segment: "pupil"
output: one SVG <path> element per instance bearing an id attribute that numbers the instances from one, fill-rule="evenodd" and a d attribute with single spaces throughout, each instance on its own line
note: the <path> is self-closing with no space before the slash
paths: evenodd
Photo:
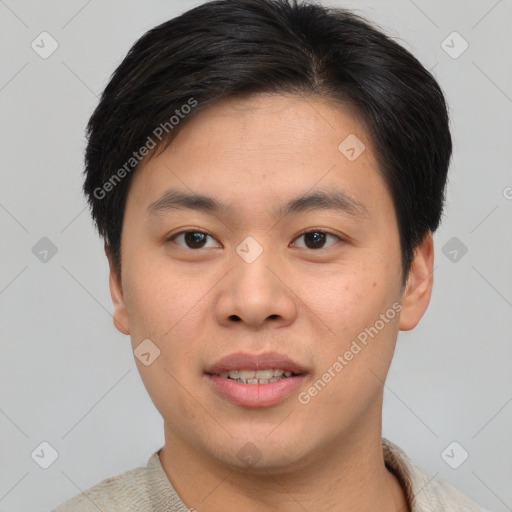
<path id="1" fill-rule="evenodd" d="M 193 245 L 194 247 L 197 243 L 201 246 L 204 245 L 200 242 L 204 242 L 204 240 L 206 236 L 204 233 L 196 232 L 187 232 L 189 233 L 185 233 L 185 240 L 188 245 Z"/>
<path id="2" fill-rule="evenodd" d="M 324 241 L 325 235 L 325 233 L 317 232 L 310 232 L 312 233 L 307 233 L 305 237 L 306 241 L 306 245 L 310 248 L 313 248 L 309 245 L 313 245 L 313 247 L 317 247 L 317 245 L 322 245 Z M 309 244 L 307 241 L 312 239 L 313 243 L 313 244 Z"/>

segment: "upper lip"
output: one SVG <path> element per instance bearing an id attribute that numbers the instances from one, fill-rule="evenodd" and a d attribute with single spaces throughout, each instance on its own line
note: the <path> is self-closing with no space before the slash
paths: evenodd
<path id="1" fill-rule="evenodd" d="M 240 352 L 233 353 L 223 357 L 206 369 L 205 372 L 211 375 L 218 375 L 222 372 L 233 370 L 252 370 L 279 369 L 298 374 L 302 374 L 306 373 L 306 369 L 302 366 L 285 355 L 273 352 L 268 352 L 260 354 L 254 354 Z"/>

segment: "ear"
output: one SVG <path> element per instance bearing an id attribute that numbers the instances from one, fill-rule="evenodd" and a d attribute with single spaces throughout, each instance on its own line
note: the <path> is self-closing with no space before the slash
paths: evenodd
<path id="1" fill-rule="evenodd" d="M 107 243 L 105 245 L 105 253 L 108 259 L 110 272 L 109 273 L 109 284 L 110 292 L 114 308 L 113 319 L 114 326 L 123 334 L 128 335 L 130 332 L 130 328 L 129 317 L 125 305 L 121 280 L 121 276 L 118 276 L 114 269 L 113 261 L 111 253 Z"/>
<path id="2" fill-rule="evenodd" d="M 408 275 L 404 293 L 402 297 L 402 304 L 403 308 L 400 314 L 400 319 L 399 328 L 404 331 L 411 330 L 416 326 L 427 309 L 430 299 L 433 283 L 433 262 L 434 256 L 432 232 L 429 231 L 420 244 L 414 251 L 414 258 Z"/>

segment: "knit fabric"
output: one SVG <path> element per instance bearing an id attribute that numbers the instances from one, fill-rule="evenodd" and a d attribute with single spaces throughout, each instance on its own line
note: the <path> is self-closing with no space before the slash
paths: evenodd
<path id="1" fill-rule="evenodd" d="M 149 459 L 146 467 L 140 467 L 106 479 L 82 493 L 68 500 L 58 507 L 52 512 L 191 512 L 193 504 L 189 510 L 171 484 L 160 462 L 158 449 Z M 401 449 L 390 441 L 383 439 L 382 444 L 386 467 L 396 476 L 404 491 L 411 512 L 482 512 L 481 508 L 447 482 L 429 476 L 418 469 Z"/>

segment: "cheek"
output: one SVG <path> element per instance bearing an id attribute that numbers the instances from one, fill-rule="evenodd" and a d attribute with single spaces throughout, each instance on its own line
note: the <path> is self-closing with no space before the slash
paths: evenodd
<path id="1" fill-rule="evenodd" d="M 193 276 L 187 277 L 167 259 L 155 258 L 154 254 L 146 253 L 140 248 L 135 248 L 134 256 L 126 258 L 125 301 L 133 333 L 139 336 L 161 339 L 172 337 L 175 332 L 183 328 L 184 320 L 187 326 L 193 325 L 197 320 L 197 306 L 206 290 L 204 280 Z"/>
<path id="2" fill-rule="evenodd" d="M 159 355 L 148 367 L 136 361 L 142 380 L 155 406 L 172 427 L 172 418 L 184 416 L 191 419 L 196 415 L 195 402 L 190 400 L 187 390 L 193 390 L 197 383 L 198 370 L 197 365 L 198 337 L 205 318 L 199 318 L 200 308 L 196 307 L 205 293 L 204 284 L 185 282 L 177 276 L 154 268 L 131 269 L 132 273 L 127 285 L 127 305 L 130 317 L 132 346 L 134 350 L 147 337 L 158 347 Z"/>
<path id="3" fill-rule="evenodd" d="M 202 348 L 198 346 L 205 325 L 204 299 L 211 285 L 207 280 L 198 276 L 185 277 L 167 262 L 161 263 L 142 254 L 136 259 L 132 259 L 126 267 L 125 300 L 130 321 L 132 345 L 133 350 L 147 337 L 160 349 L 160 354 L 151 367 L 146 367 L 137 362 L 142 379 L 152 396 L 179 396 L 179 383 L 185 385 L 196 377 L 197 352 Z M 150 266 L 145 261 L 153 261 Z"/>
<path id="4" fill-rule="evenodd" d="M 323 407 L 340 420 L 344 420 L 347 410 L 363 412 L 362 408 L 370 402 L 378 397 L 392 358 L 398 329 L 399 311 L 398 294 L 399 272 L 383 264 L 358 263 L 349 269 L 345 268 L 324 277 L 322 288 L 316 288 L 314 292 L 309 294 L 306 304 L 322 321 L 317 324 L 324 330 L 317 341 L 322 348 L 316 350 L 318 360 L 315 389 L 310 389 L 315 397 L 312 401 L 321 413 Z M 341 409 L 329 408 L 334 404 L 344 405 Z"/>
<path id="5" fill-rule="evenodd" d="M 397 299 L 399 276 L 395 270 L 390 271 L 385 265 L 371 265 L 367 263 L 358 263 L 347 267 L 340 267 L 327 273 L 323 272 L 321 276 L 310 275 L 307 279 L 302 280 L 302 285 L 297 284 L 294 290 L 317 319 L 321 320 L 320 326 L 327 337 L 325 341 L 333 341 L 339 345 L 350 341 L 364 329 L 374 324 L 379 319 L 379 315 L 385 313 Z"/>

